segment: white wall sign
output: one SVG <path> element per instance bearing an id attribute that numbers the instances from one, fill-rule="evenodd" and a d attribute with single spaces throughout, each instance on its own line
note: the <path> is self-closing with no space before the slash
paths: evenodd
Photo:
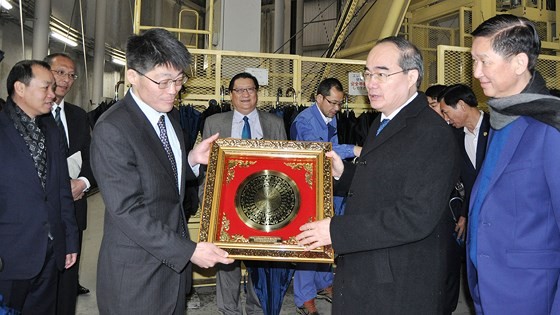
<path id="1" fill-rule="evenodd" d="M 267 86 L 268 84 L 268 71 L 267 69 L 259 68 L 247 68 L 246 67 L 245 72 L 249 73 L 256 77 L 259 84 L 259 86 Z"/>
<path id="2" fill-rule="evenodd" d="M 349 86 L 348 87 L 348 91 L 349 95 L 367 95 L 367 91 L 365 87 L 365 83 L 361 72 L 349 72 L 348 77 Z"/>

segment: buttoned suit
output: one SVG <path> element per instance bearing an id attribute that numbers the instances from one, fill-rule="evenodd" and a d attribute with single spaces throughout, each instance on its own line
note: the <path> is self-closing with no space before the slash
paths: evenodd
<path id="1" fill-rule="evenodd" d="M 45 137 L 47 152 L 47 178 L 45 190 L 41 185 L 34 162 L 27 145 L 4 108 L 0 113 L 0 255 L 3 261 L 3 269 L 0 273 L 0 280 L 26 280 L 31 279 L 39 274 L 44 265 L 47 254 L 48 232 L 52 235 L 55 262 L 59 270 L 64 269 L 66 254 L 78 253 L 78 233 L 72 200 L 65 153 L 65 144 L 51 114 L 37 117 L 38 123 Z M 14 106 L 13 101 L 9 98 L 5 106 Z"/>
<path id="2" fill-rule="evenodd" d="M 243 311 L 239 297 L 240 292 L 241 272 L 240 261 L 236 261 L 229 265 L 218 264 L 216 278 L 217 286 L 217 299 L 218 309 L 226 315 L 243 314 Z M 218 132 L 221 139 L 231 137 L 232 125 L 234 111 L 231 111 L 223 113 L 215 114 L 206 119 L 203 130 L 203 140 Z M 286 131 L 282 120 L 278 117 L 270 113 L 258 111 L 259 120 L 263 134 L 263 139 L 270 140 L 286 140 Z M 254 290 L 251 277 L 248 277 L 246 310 L 247 314 L 263 314 L 259 300 Z"/>
<path id="3" fill-rule="evenodd" d="M 459 175 L 459 153 L 456 139 L 449 127 L 428 105 L 425 95 L 420 93 L 397 114 L 377 137 L 376 132 L 381 122 L 377 120 L 373 123 L 360 155 L 355 164 L 345 162 L 345 169 L 339 181 L 335 182 L 335 194 L 348 193 L 345 215 L 331 218 L 330 231 L 333 249 L 338 256 L 334 283 L 333 314 L 442 314 L 447 260 L 446 249 L 453 240 L 451 236 L 455 224 L 447 207 L 448 198 Z"/>
<path id="4" fill-rule="evenodd" d="M 71 156 L 77 152 L 81 152 L 82 165 L 78 177 L 86 177 L 92 186 L 96 185 L 90 165 L 90 146 L 91 138 L 89 125 L 86 112 L 80 107 L 64 101 L 64 111 L 66 118 L 66 122 L 68 133 L 67 135 L 69 144 L 67 152 L 67 156 Z M 60 274 L 58 295 L 57 314 L 75 314 L 76 301 L 78 286 L 79 258 L 75 265 L 69 269 L 65 270 Z M 81 199 L 74 201 L 75 214 L 79 232 L 79 243 L 80 249 L 82 244 L 83 232 L 87 227 L 87 197 L 85 194 Z"/>
<path id="5" fill-rule="evenodd" d="M 477 237 L 477 246 L 476 255 L 479 268 L 474 268 L 470 255 L 467 256 L 468 281 L 477 314 L 530 314 L 539 315 L 560 313 L 560 292 L 558 285 L 560 281 L 560 186 L 560 132 L 552 127 L 526 116 L 522 116 L 508 126 L 510 130 L 491 177 L 487 194 L 482 203 L 479 216 L 477 234 L 470 237 Z M 479 192 L 479 178 L 472 189 L 471 210 L 476 197 Z M 495 132 L 492 128 L 490 135 L 490 147 Z M 472 222 L 469 222 L 470 234 Z"/>
<path id="6" fill-rule="evenodd" d="M 178 190 L 172 167 L 156 131 L 129 93 L 100 117 L 93 131 L 91 150 L 92 169 L 105 204 L 104 232 L 99 255 L 97 274 L 97 298 L 100 314 L 185 314 L 186 288 L 190 288 L 192 264 L 188 263 L 197 245 L 190 240 L 188 234 L 183 235 L 187 225 L 182 208 L 184 185 Z M 168 115 L 181 147 L 182 167 L 180 171 L 184 180 L 194 179 L 195 175 L 187 164 L 187 155 L 179 123 L 172 116 Z"/>

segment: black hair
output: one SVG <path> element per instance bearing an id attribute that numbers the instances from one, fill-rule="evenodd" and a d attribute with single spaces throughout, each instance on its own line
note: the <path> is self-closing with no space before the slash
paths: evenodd
<path id="1" fill-rule="evenodd" d="M 427 88 L 425 92 L 425 95 L 432 98 L 433 99 L 438 99 L 438 97 L 443 90 L 447 87 L 446 85 L 436 84 L 437 85 L 433 85 Z"/>
<path id="2" fill-rule="evenodd" d="M 188 68 L 191 61 L 191 56 L 184 44 L 179 41 L 167 30 L 159 28 L 155 28 L 147 31 L 140 35 L 134 35 L 130 37 L 127 42 L 126 59 L 128 68 L 136 70 L 142 73 L 146 73 L 159 66 L 166 66 L 185 72 Z"/>
<path id="3" fill-rule="evenodd" d="M 528 54 L 528 70 L 533 71 L 536 65 L 537 59 L 540 52 L 541 42 L 535 24 L 526 18 L 516 16 L 509 14 L 499 14 L 485 21 L 481 24 L 471 33 L 473 37 L 487 37 L 491 39 L 492 43 L 492 49 L 500 55 L 506 58 L 522 53 Z"/>
<path id="4" fill-rule="evenodd" d="M 469 106 L 472 107 L 478 107 L 478 102 L 476 96 L 473 91 L 469 86 L 462 84 L 455 84 L 447 87 L 439 94 L 438 99 L 439 101 L 444 100 L 445 104 L 453 108 L 456 108 L 458 102 L 461 100 Z"/>
<path id="5" fill-rule="evenodd" d="M 18 62 L 13 66 L 8 75 L 6 80 L 6 84 L 8 95 L 13 98 L 14 94 L 14 84 L 18 81 L 28 86 L 34 76 L 32 67 L 37 66 L 42 67 L 50 71 L 50 65 L 44 61 L 36 60 L 23 60 Z"/>
<path id="6" fill-rule="evenodd" d="M 235 81 L 239 79 L 249 79 L 253 80 L 255 87 L 255 88 L 258 92 L 259 87 L 258 80 L 252 74 L 245 72 L 244 72 L 236 74 L 230 81 L 229 86 L 229 91 L 232 92 L 233 90 Z"/>
<path id="7" fill-rule="evenodd" d="M 320 83 L 317 89 L 317 95 L 330 96 L 330 90 L 334 87 L 337 91 L 344 92 L 344 90 L 341 83 L 338 79 L 334 78 L 327 78 Z"/>

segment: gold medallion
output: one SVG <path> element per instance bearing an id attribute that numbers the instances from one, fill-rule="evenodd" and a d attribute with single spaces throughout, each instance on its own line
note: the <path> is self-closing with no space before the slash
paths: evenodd
<path id="1" fill-rule="evenodd" d="M 237 213 L 245 224 L 256 229 L 268 232 L 282 228 L 291 222 L 299 210 L 300 202 L 300 195 L 299 190 L 295 182 L 285 174 L 279 171 L 267 170 L 263 170 L 250 175 L 239 185 L 235 198 L 235 205 Z"/>

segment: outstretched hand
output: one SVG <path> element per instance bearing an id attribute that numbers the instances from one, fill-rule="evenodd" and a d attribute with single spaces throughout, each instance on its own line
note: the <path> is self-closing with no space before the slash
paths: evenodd
<path id="1" fill-rule="evenodd" d="M 188 162 L 191 167 L 193 167 L 198 164 L 204 164 L 204 165 L 208 164 L 210 151 L 213 143 L 219 137 L 219 133 L 217 133 L 202 141 L 193 148 L 188 154 Z"/>

